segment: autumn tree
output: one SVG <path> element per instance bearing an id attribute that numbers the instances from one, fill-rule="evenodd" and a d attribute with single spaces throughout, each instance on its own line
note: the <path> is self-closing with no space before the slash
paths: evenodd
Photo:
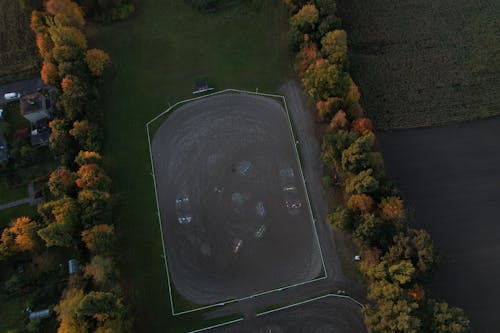
<path id="1" fill-rule="evenodd" d="M 332 64 L 328 61 L 324 59 L 320 59 L 310 66 L 304 75 L 302 82 L 308 93 L 316 100 L 325 100 L 331 97 L 337 97 L 344 98 L 348 92 L 349 86 L 349 76 L 344 72 L 341 69 L 338 65 Z"/>
<path id="2" fill-rule="evenodd" d="M 96 151 L 100 150 L 100 144 L 101 138 L 99 126 L 86 120 L 76 121 L 73 124 L 73 128 L 68 133 L 73 136 L 78 143 L 82 149 L 90 151 Z"/>
<path id="3" fill-rule="evenodd" d="M 83 226 L 88 227 L 98 224 L 103 224 L 111 222 L 111 198 L 109 193 L 91 189 L 83 189 L 78 194 L 78 203 L 80 210 L 80 219 Z"/>
<path id="4" fill-rule="evenodd" d="M 54 16 L 54 20 L 57 25 L 62 26 L 72 26 L 79 29 L 84 29 L 85 21 L 83 16 L 83 12 L 76 2 L 69 0 L 48 0 L 45 5 L 46 11 Z"/>
<path id="5" fill-rule="evenodd" d="M 54 311 L 57 313 L 60 324 L 57 333 L 88 333 L 89 329 L 89 326 L 86 321 L 79 317 L 78 312 L 80 304 L 85 296 L 83 290 L 79 289 L 69 289 L 64 292 L 62 297 L 58 305 L 54 307 Z"/>
<path id="6" fill-rule="evenodd" d="M 344 130 L 338 130 L 331 133 L 329 133 L 325 136 L 322 147 L 322 159 L 325 163 L 325 164 L 331 168 L 334 168 L 336 163 L 340 163 L 342 152 L 346 149 L 357 139 L 358 135 L 354 133 Z"/>
<path id="7" fill-rule="evenodd" d="M 52 53 L 53 57 L 58 63 L 71 62 L 77 61 L 77 60 L 81 55 L 81 50 L 75 47 L 68 45 L 60 45 L 53 48 Z"/>
<path id="8" fill-rule="evenodd" d="M 49 28 L 50 35 L 55 45 L 58 46 L 66 45 L 71 46 L 83 50 L 87 49 L 87 41 L 85 36 L 83 32 L 79 29 L 73 26 L 69 26 L 51 25 Z"/>
<path id="9" fill-rule="evenodd" d="M 354 217 L 352 213 L 344 207 L 337 207 L 331 212 L 327 215 L 327 223 L 341 230 L 351 232 L 356 229 L 358 220 Z"/>
<path id="10" fill-rule="evenodd" d="M 43 61 L 41 72 L 41 77 L 44 83 L 48 85 L 55 86 L 56 86 L 58 79 L 58 70 L 56 66 L 51 62 L 47 61 Z"/>
<path id="11" fill-rule="evenodd" d="M 103 170 L 99 165 L 95 164 L 86 164 L 81 166 L 77 172 L 77 178 L 76 183 L 79 188 L 84 189 L 92 189 L 102 191 L 108 191 L 110 187 L 110 179 L 106 175 Z"/>
<path id="12" fill-rule="evenodd" d="M 312 4 L 306 4 L 293 16 L 291 17 L 290 22 L 292 29 L 296 29 L 303 33 L 309 33 L 313 32 L 319 17 L 319 12 L 316 7 Z"/>
<path id="13" fill-rule="evenodd" d="M 339 65 L 341 69 L 346 69 L 348 61 L 347 52 L 347 33 L 343 30 L 335 30 L 327 33 L 321 40 L 322 49 L 321 50 L 321 54 L 326 58 L 333 64 Z"/>
<path id="14" fill-rule="evenodd" d="M 375 141 L 373 133 L 366 133 L 366 134 L 358 138 L 346 149 L 342 152 L 341 163 L 343 169 L 350 172 L 357 173 L 372 166 L 370 158 L 374 141 Z"/>
<path id="15" fill-rule="evenodd" d="M 36 36 L 36 44 L 41 56 L 45 59 L 49 59 L 52 55 L 54 45 L 50 36 L 48 33 L 37 33 Z"/>
<path id="16" fill-rule="evenodd" d="M 105 254 L 110 252 L 114 245 L 115 241 L 114 226 L 105 224 L 101 224 L 93 227 L 82 232 L 82 239 L 87 247 L 92 253 L 97 254 Z"/>
<path id="17" fill-rule="evenodd" d="M 114 260 L 112 258 L 100 256 L 93 256 L 89 264 L 85 265 L 84 272 L 85 276 L 92 279 L 95 284 L 100 287 L 105 287 L 109 286 L 111 281 L 117 279 L 118 274 Z"/>
<path id="18" fill-rule="evenodd" d="M 427 306 L 431 314 L 431 318 L 428 332 L 451 333 L 466 333 L 470 332 L 470 322 L 462 309 L 451 306 L 445 302 L 440 302 L 430 299 Z"/>
<path id="19" fill-rule="evenodd" d="M 352 210 L 357 211 L 364 213 L 370 212 L 374 207 L 374 202 L 372 198 L 368 195 L 366 194 L 354 194 L 349 197 L 349 198 L 347 202 L 347 207 Z"/>
<path id="20" fill-rule="evenodd" d="M 366 132 L 372 132 L 373 130 L 373 126 L 371 120 L 368 118 L 361 118 L 354 120 L 352 123 L 352 130 L 353 130 L 361 134 L 365 133 Z"/>
<path id="21" fill-rule="evenodd" d="M 69 135 L 67 122 L 64 119 L 56 118 L 49 123 L 49 127 L 50 127 L 52 131 L 49 140 L 49 146 L 52 151 L 57 154 L 63 154 L 67 152 L 68 148 L 71 144 L 71 138 Z"/>
<path id="22" fill-rule="evenodd" d="M 316 43 L 308 43 L 302 47 L 297 55 L 297 60 L 299 76 L 303 76 L 311 64 L 315 63 L 320 57 L 320 54 Z"/>
<path id="23" fill-rule="evenodd" d="M 349 89 L 345 99 L 346 99 L 347 104 L 354 104 L 359 103 L 360 97 L 361 99 L 361 94 L 358 87 L 349 75 Z"/>
<path id="24" fill-rule="evenodd" d="M 365 316 L 365 323 L 371 332 L 384 333 L 417 333 L 421 332 L 422 322 L 418 317 L 418 312 L 419 305 L 410 297 L 406 291 L 397 284 L 383 280 L 369 284 L 368 299 L 372 302 L 365 306 L 363 311 Z"/>
<path id="25" fill-rule="evenodd" d="M 56 246 L 65 247 L 70 247 L 74 245 L 74 236 L 79 222 L 78 215 L 79 212 L 78 207 L 74 199 L 67 197 L 60 198 L 62 199 L 47 202 L 38 206 L 38 212 L 41 215 L 46 226 L 38 231 L 38 235 L 43 239 L 48 247 Z"/>
<path id="26" fill-rule="evenodd" d="M 100 154 L 96 152 L 92 151 L 80 151 L 77 156 L 76 155 L 75 162 L 80 166 L 81 166 L 85 164 L 100 164 L 102 160 L 102 158 Z"/>
<path id="27" fill-rule="evenodd" d="M 353 235 L 355 239 L 361 247 L 365 248 L 366 247 L 378 248 L 385 251 L 393 244 L 393 237 L 400 231 L 401 227 L 400 223 L 383 221 L 375 215 L 371 213 L 365 213 L 360 216 L 360 220 L 357 224 L 357 227 L 354 232 Z"/>
<path id="28" fill-rule="evenodd" d="M 13 219 L 7 227 L 2 231 L 1 240 L 2 245 L 1 247 L 3 253 L 8 255 L 31 250 L 36 246 L 36 232 L 39 227 L 37 223 L 28 217 L 18 217 L 20 218 Z"/>
<path id="29" fill-rule="evenodd" d="M 388 197 L 382 198 L 380 204 L 379 202 L 380 215 L 383 219 L 388 220 L 399 220 L 404 219 L 405 215 L 403 202 L 401 198 L 397 196 L 390 196 Z"/>
<path id="30" fill-rule="evenodd" d="M 359 102 L 357 103 L 348 103 L 345 110 L 350 120 L 355 120 L 364 116 L 364 110 L 360 104 Z"/>
<path id="31" fill-rule="evenodd" d="M 330 121 L 334 114 L 342 108 L 343 101 L 341 98 L 335 97 L 330 97 L 325 100 L 320 100 L 316 103 L 316 107 L 318 111 L 318 115 L 321 121 L 326 122 L 330 122 Z"/>
<path id="32" fill-rule="evenodd" d="M 76 175 L 72 172 L 65 168 L 59 168 L 51 172 L 47 185 L 50 191 L 55 197 L 61 197 L 65 195 L 73 196 L 76 188 L 75 179 L 76 181 Z"/>
<path id="33" fill-rule="evenodd" d="M 343 110 L 339 110 L 334 116 L 330 122 L 329 127 L 330 129 L 334 130 L 343 129 L 347 129 L 349 123 L 347 119 L 346 114 Z"/>
<path id="34" fill-rule="evenodd" d="M 387 251 L 382 260 L 390 265 L 398 262 L 404 260 L 410 261 L 416 270 L 414 276 L 414 282 L 420 284 L 425 283 L 431 276 L 437 265 L 434 247 L 431 239 L 428 233 L 424 230 L 408 229 L 407 232 L 398 234 L 394 238 L 394 243 Z"/>
<path id="35" fill-rule="evenodd" d="M 45 33 L 48 31 L 47 24 L 47 13 L 41 11 L 33 10 L 31 14 L 31 18 L 30 25 L 31 30 L 37 34 L 41 33 Z"/>
<path id="36" fill-rule="evenodd" d="M 94 49 L 87 50 L 85 57 L 85 61 L 90 71 L 93 76 L 101 76 L 107 66 L 110 62 L 110 56 L 105 52 L 99 49 Z"/>
<path id="37" fill-rule="evenodd" d="M 111 292 L 92 291 L 85 295 L 79 304 L 76 313 L 78 317 L 87 320 L 94 320 L 98 322 L 104 322 L 111 319 L 120 319 L 125 313 L 125 308 L 121 299 Z"/>
<path id="38" fill-rule="evenodd" d="M 377 190 L 379 186 L 379 182 L 373 175 L 373 169 L 369 169 L 362 171 L 358 174 L 348 179 L 346 183 L 346 189 L 347 193 L 356 194 L 369 193 L 373 192 Z"/>
<path id="39" fill-rule="evenodd" d="M 337 10 L 335 1 L 327 0 L 315 0 L 314 2 L 319 11 L 320 16 L 315 36 L 318 41 L 330 31 L 337 29 L 341 27 L 341 22 L 340 18 L 336 14 Z"/>

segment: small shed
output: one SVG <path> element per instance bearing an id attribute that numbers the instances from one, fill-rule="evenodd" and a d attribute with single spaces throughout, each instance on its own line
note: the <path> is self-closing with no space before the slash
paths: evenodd
<path id="1" fill-rule="evenodd" d="M 213 90 L 215 88 L 210 88 L 207 81 L 205 80 L 197 80 L 195 84 L 195 89 L 193 92 L 193 94 L 203 93 L 204 92 Z"/>
<path id="2" fill-rule="evenodd" d="M 70 275 L 76 274 L 78 271 L 78 265 L 76 259 L 70 259 L 68 262 L 68 271 Z"/>
<path id="3" fill-rule="evenodd" d="M 38 320 L 42 319 L 47 318 L 51 315 L 51 310 L 49 309 L 45 309 L 43 310 L 32 312 L 29 315 L 29 319 L 30 321 L 34 320 Z"/>

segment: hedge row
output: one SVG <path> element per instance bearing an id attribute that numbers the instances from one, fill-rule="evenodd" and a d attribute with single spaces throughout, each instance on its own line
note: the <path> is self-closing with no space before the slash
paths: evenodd
<path id="1" fill-rule="evenodd" d="M 365 116 L 359 101 L 361 94 L 349 74 L 349 64 L 346 32 L 341 29 L 341 22 L 336 13 L 336 3 L 330 0 L 314 0 L 310 2 L 298 0 L 283 0 L 290 8 L 290 41 L 297 54 L 296 69 L 306 91 L 316 103 L 318 119 L 326 124 L 322 143 L 322 158 L 330 174 L 324 178 L 324 185 L 337 183 L 343 194 L 344 205 L 333 210 L 328 216 L 328 223 L 350 234 L 363 254 L 359 267 L 368 282 L 368 303 L 363 311 L 366 325 L 370 332 L 390 333 L 399 332 L 469 332 L 469 322 L 462 310 L 426 296 L 425 285 L 435 270 L 437 261 L 432 241 L 426 231 L 413 229 L 407 224 L 403 202 L 396 189 L 385 175 L 383 157 L 375 148 L 376 139 L 371 120 Z"/>

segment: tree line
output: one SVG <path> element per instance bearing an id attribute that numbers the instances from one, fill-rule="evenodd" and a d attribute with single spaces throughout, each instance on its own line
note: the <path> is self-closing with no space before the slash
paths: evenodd
<path id="1" fill-rule="evenodd" d="M 349 63 L 347 41 L 347 33 L 342 29 L 335 2 L 331 0 L 284 0 L 290 11 L 289 40 L 296 53 L 296 70 L 306 91 L 316 103 L 317 118 L 327 126 L 323 134 L 322 159 L 331 174 L 323 180 L 327 187 L 336 181 L 343 193 L 343 206 L 333 209 L 328 216 L 328 222 L 333 226 L 350 234 L 362 253 L 359 269 L 366 279 L 368 287 L 368 303 L 363 311 L 365 324 L 370 332 L 377 333 L 413 332 L 452 333 L 469 332 L 469 321 L 462 310 L 427 296 L 425 287 L 436 268 L 438 259 L 431 238 L 425 230 L 411 228 L 407 223 L 403 200 L 385 173 L 383 156 L 376 149 L 376 138 L 371 120 L 366 116 L 360 102 L 360 91 L 349 74 Z"/>
<path id="2" fill-rule="evenodd" d="M 47 0 L 44 5 L 44 10 L 33 10 L 31 20 L 31 27 L 36 36 L 36 43 L 43 61 L 41 76 L 44 82 L 58 89 L 57 104 L 55 117 L 49 124 L 52 131 L 49 141 L 49 147 L 61 164 L 48 176 L 46 201 L 37 207 L 37 217 L 24 216 L 13 220 L 2 232 L 0 242 L 0 261 L 14 261 L 21 256 L 34 258 L 42 252 L 72 254 L 81 264 L 81 273 L 70 276 L 58 304 L 54 307 L 59 323 L 58 332 L 129 332 L 132 325 L 119 283 L 119 274 L 114 259 L 116 238 L 112 215 L 111 181 L 103 167 L 101 154 L 102 138 L 102 111 L 99 106 L 99 89 L 103 74 L 110 63 L 110 55 L 99 49 L 89 48 L 84 29 L 85 25 L 84 12 L 78 4 L 70 0 Z M 37 331 L 36 325 L 30 323 L 29 331 Z"/>

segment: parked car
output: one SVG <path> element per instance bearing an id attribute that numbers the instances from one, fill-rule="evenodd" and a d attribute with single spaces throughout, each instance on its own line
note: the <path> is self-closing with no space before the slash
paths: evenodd
<path id="1" fill-rule="evenodd" d="M 5 93 L 4 95 L 4 99 L 8 100 L 12 100 L 19 99 L 21 96 L 21 94 L 16 92 L 8 92 L 10 93 Z"/>

